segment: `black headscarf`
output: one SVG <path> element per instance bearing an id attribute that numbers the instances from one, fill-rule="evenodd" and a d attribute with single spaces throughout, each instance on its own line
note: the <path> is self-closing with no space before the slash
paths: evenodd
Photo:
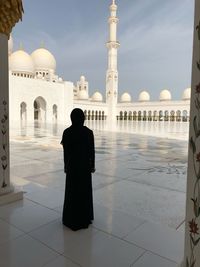
<path id="1" fill-rule="evenodd" d="M 72 126 L 83 126 L 85 118 L 84 112 L 80 109 L 78 108 L 74 108 L 76 109 L 73 109 L 70 116 L 71 116 Z"/>

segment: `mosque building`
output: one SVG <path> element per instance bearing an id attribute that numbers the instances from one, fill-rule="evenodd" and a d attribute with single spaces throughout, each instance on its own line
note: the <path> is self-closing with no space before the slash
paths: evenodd
<path id="1" fill-rule="evenodd" d="M 37 120 L 45 122 L 51 122 L 55 121 L 64 122 L 68 121 L 71 110 L 76 107 L 81 108 L 84 112 L 87 120 L 121 120 L 144 121 L 189 121 L 190 101 L 191 89 L 188 88 L 183 91 L 182 99 L 178 101 L 172 100 L 171 92 L 167 89 L 161 90 L 158 101 L 151 101 L 150 93 L 146 90 L 142 90 L 138 97 L 133 101 L 131 95 L 127 92 L 123 93 L 119 98 L 118 93 L 118 83 L 117 54 L 120 44 L 117 39 L 117 27 L 118 23 L 117 12 L 117 6 L 114 0 L 110 6 L 110 16 L 108 20 L 109 26 L 109 39 L 106 45 L 108 50 L 108 68 L 106 74 L 106 84 L 105 97 L 98 90 L 92 95 L 89 94 L 89 83 L 84 76 L 81 76 L 79 81 L 75 85 L 71 82 L 63 80 L 56 72 L 56 60 L 53 54 L 44 47 L 38 48 L 30 55 L 21 48 L 13 53 L 13 41 L 11 36 L 9 43 L 9 71 L 10 93 L 10 117 L 12 121 L 32 121 Z"/>

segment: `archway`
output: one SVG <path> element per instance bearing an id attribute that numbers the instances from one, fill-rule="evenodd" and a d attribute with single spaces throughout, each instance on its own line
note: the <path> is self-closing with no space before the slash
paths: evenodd
<path id="1" fill-rule="evenodd" d="M 124 114 L 124 120 L 127 120 L 127 111 L 125 111 Z"/>
<path id="2" fill-rule="evenodd" d="M 120 118 L 118 119 L 123 120 L 123 111 L 120 111 Z"/>
<path id="3" fill-rule="evenodd" d="M 88 115 L 87 119 L 90 120 L 91 120 L 91 111 L 89 109 L 88 114 Z"/>
<path id="4" fill-rule="evenodd" d="M 21 121 L 26 121 L 27 117 L 27 104 L 24 102 L 23 101 L 20 105 L 20 117 Z"/>
<path id="5" fill-rule="evenodd" d="M 181 120 L 181 111 L 179 110 L 177 111 L 176 112 L 176 121 L 180 122 Z"/>
<path id="6" fill-rule="evenodd" d="M 102 120 L 105 120 L 105 113 L 106 112 L 102 111 Z"/>
<path id="7" fill-rule="evenodd" d="M 34 120 L 42 121 L 45 122 L 46 120 L 46 102 L 44 98 L 40 96 L 41 97 L 37 97 L 34 101 Z"/>
<path id="8" fill-rule="evenodd" d="M 135 110 L 133 113 L 133 120 L 136 121 L 137 119 L 137 112 Z"/>
<path id="9" fill-rule="evenodd" d="M 143 121 L 146 121 L 147 119 L 147 111 L 143 111 Z"/>
<path id="10" fill-rule="evenodd" d="M 57 121 L 58 112 L 58 108 L 56 104 L 54 104 L 53 107 L 53 121 Z"/>
<path id="11" fill-rule="evenodd" d="M 148 111 L 148 121 L 152 121 L 152 111 Z"/>
<path id="12" fill-rule="evenodd" d="M 157 111 L 154 111 L 153 114 L 153 121 L 157 121 Z"/>
<path id="13" fill-rule="evenodd" d="M 87 120 L 87 110 L 84 111 L 85 120 Z"/>
<path id="14" fill-rule="evenodd" d="M 170 121 L 175 121 L 175 111 L 173 109 L 170 113 Z"/>
<path id="15" fill-rule="evenodd" d="M 159 112 L 159 121 L 163 121 L 163 111 L 161 109 Z"/>
<path id="16" fill-rule="evenodd" d="M 169 111 L 167 109 L 164 113 L 164 121 L 169 121 Z"/>
<path id="17" fill-rule="evenodd" d="M 182 114 L 182 120 L 183 122 L 187 122 L 188 120 L 188 114 L 187 110 L 184 110 Z"/>
<path id="18" fill-rule="evenodd" d="M 92 115 L 91 119 L 94 120 L 94 110 L 92 110 Z"/>
<path id="19" fill-rule="evenodd" d="M 95 111 L 95 120 L 98 120 L 98 111 Z"/>
<path id="20" fill-rule="evenodd" d="M 138 111 L 138 121 L 141 121 L 142 116 L 142 112 L 140 111 Z"/>
<path id="21" fill-rule="evenodd" d="M 128 116 L 128 120 L 132 120 L 132 113 L 133 112 L 129 111 Z"/>

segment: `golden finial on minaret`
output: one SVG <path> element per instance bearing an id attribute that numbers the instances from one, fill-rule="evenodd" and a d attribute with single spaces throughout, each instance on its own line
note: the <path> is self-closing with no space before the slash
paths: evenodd
<path id="1" fill-rule="evenodd" d="M 20 42 L 19 46 L 19 50 L 24 50 L 24 47 L 22 42 Z"/>

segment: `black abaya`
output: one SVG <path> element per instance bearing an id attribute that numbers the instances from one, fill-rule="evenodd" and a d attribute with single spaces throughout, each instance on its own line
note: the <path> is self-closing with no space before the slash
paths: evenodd
<path id="1" fill-rule="evenodd" d="M 64 198 L 63 215 L 62 219 L 64 225 L 65 225 L 73 230 L 78 230 L 83 228 L 87 228 L 88 226 L 94 218 L 93 209 L 92 184 L 92 177 L 91 173 L 94 168 L 95 162 L 94 139 L 93 132 L 85 126 L 79 125 L 72 126 L 66 129 L 63 134 L 62 143 L 64 151 L 64 160 L 66 176 L 65 199 Z"/>

